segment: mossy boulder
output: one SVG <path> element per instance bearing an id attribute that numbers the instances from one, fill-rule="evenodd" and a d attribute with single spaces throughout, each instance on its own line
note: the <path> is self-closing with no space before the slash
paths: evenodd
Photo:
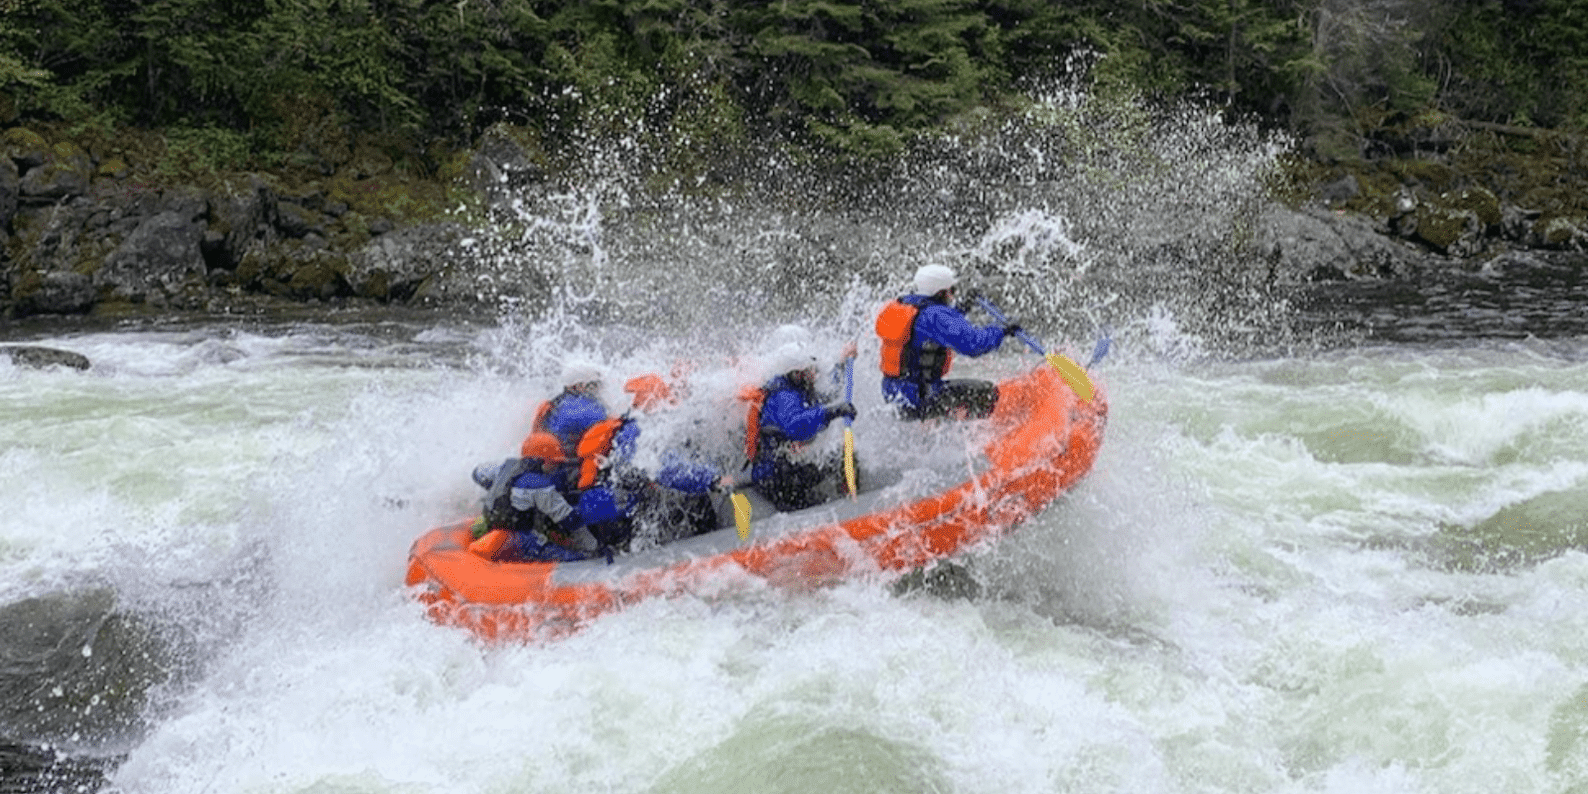
<path id="1" fill-rule="evenodd" d="M 1456 253 L 1461 244 L 1478 225 L 1473 213 L 1442 207 L 1422 205 L 1417 208 L 1415 216 L 1415 224 L 1412 228 L 1415 238 L 1444 253 Z"/>
<path id="2" fill-rule="evenodd" d="M 286 284 L 289 295 L 296 298 L 326 300 L 341 296 L 347 296 L 353 293 L 348 277 L 349 268 L 347 256 L 324 251 L 318 251 L 296 262 Z"/>
<path id="3" fill-rule="evenodd" d="M 1568 250 L 1581 250 L 1588 249 L 1588 217 L 1556 216 L 1541 217 L 1535 225 L 1535 231 L 1541 244 L 1548 248 Z"/>
<path id="4" fill-rule="evenodd" d="M 11 297 L 14 312 L 21 316 L 45 314 L 81 314 L 90 310 L 97 295 L 90 276 L 72 271 L 49 271 L 45 272 L 28 272 L 21 275 L 13 286 Z"/>
<path id="5" fill-rule="evenodd" d="M 93 176 L 92 160 L 87 151 L 73 142 L 63 141 L 50 146 L 43 164 L 27 169 L 22 175 L 19 184 L 21 195 L 53 200 L 80 195 L 87 192 Z"/>
<path id="6" fill-rule="evenodd" d="M 13 127 L 0 134 L 0 156 L 16 161 L 19 168 L 24 170 L 41 165 L 46 161 L 50 149 L 48 140 L 34 130 L 23 127 Z"/>
<path id="7" fill-rule="evenodd" d="M 113 179 L 123 179 L 130 175 L 131 169 L 127 162 L 119 157 L 110 157 L 100 162 L 95 172 L 96 175 Z"/>
<path id="8" fill-rule="evenodd" d="M 1479 223 L 1491 229 L 1501 223 L 1502 217 L 1501 201 L 1491 190 L 1480 187 L 1471 187 L 1455 191 L 1448 192 L 1440 196 L 1440 203 L 1452 210 L 1472 213 Z"/>

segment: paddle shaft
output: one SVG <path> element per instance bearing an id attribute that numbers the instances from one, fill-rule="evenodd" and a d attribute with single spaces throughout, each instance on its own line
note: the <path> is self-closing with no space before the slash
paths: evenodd
<path id="1" fill-rule="evenodd" d="M 1035 352 L 1043 356 L 1046 360 L 1064 379 L 1081 400 L 1090 400 L 1094 393 L 1094 387 L 1084 369 L 1066 356 L 1056 353 L 1050 354 L 1032 337 L 1020 329 L 1015 334 Z M 1002 313 L 986 299 L 978 296 L 977 301 L 995 320 L 1007 327 L 1009 323 Z M 1094 351 L 1094 362 L 1107 352 L 1106 338 L 1099 343 L 1099 349 Z"/>
<path id="2" fill-rule="evenodd" d="M 843 462 L 846 483 L 851 499 L 857 498 L 857 478 L 854 443 L 854 438 L 852 429 L 853 417 L 846 415 L 843 444 L 844 457 Z M 854 356 L 845 359 L 845 403 L 852 403 L 853 385 L 853 374 Z"/>
<path id="3" fill-rule="evenodd" d="M 982 308 L 999 323 L 1005 326 L 1009 325 L 1007 318 L 992 304 L 985 298 L 978 296 L 977 299 Z M 1040 355 L 1046 356 L 1047 352 L 1039 342 L 1022 329 L 1016 331 L 1016 336 L 1033 350 Z"/>
<path id="4" fill-rule="evenodd" d="M 1105 357 L 1111 349 L 1111 335 L 1105 330 L 1104 334 L 1098 341 L 1084 369 L 1090 369 Z M 1004 325 L 1008 324 L 1006 317 L 993 305 L 983 297 L 978 296 L 977 299 L 982 308 L 990 314 L 995 320 Z M 1022 329 L 1015 334 L 1035 352 L 1045 356 L 1047 352 L 1041 344 Z"/>

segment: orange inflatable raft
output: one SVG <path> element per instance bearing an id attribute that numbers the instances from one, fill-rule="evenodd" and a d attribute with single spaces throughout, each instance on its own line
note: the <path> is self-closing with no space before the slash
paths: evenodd
<path id="1" fill-rule="evenodd" d="M 573 630 L 593 617 L 643 599 L 725 587 L 754 577 L 778 586 L 809 587 L 859 573 L 909 570 L 950 555 L 1010 529 L 1047 506 L 1091 470 L 1103 438 L 1107 413 L 1106 397 L 1100 390 L 1082 401 L 1054 368 L 1045 364 L 999 384 L 999 400 L 991 418 L 963 424 L 978 426 L 979 448 L 938 461 L 939 468 L 884 468 L 862 459 L 862 491 L 856 499 L 842 499 L 794 513 L 778 513 L 750 490 L 754 518 L 749 536 L 741 540 L 728 510 L 719 530 L 615 558 L 568 562 L 492 562 L 467 550 L 473 517 L 431 530 L 413 543 L 406 580 L 436 622 L 465 627 L 485 639 L 554 637 Z M 900 422 L 887 425 L 888 433 L 930 433 L 927 425 Z M 874 423 L 866 432 L 881 432 Z"/>

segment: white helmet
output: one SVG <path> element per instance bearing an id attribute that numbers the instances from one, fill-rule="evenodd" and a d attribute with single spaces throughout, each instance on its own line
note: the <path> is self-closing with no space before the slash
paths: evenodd
<path id="1" fill-rule="evenodd" d="M 818 361 L 807 345 L 789 343 L 781 346 L 772 352 L 767 359 L 768 366 L 772 375 L 780 375 L 794 371 L 817 367 Z"/>
<path id="2" fill-rule="evenodd" d="M 604 374 L 603 368 L 593 362 L 582 359 L 571 359 L 565 362 L 560 379 L 561 386 L 568 387 L 590 382 L 599 382 L 603 380 Z"/>
<path id="3" fill-rule="evenodd" d="M 956 272 L 947 266 L 938 264 L 929 264 L 919 267 L 914 276 L 914 284 L 915 294 L 926 296 L 931 296 L 956 286 L 958 278 Z"/>
<path id="4" fill-rule="evenodd" d="M 804 347 L 811 347 L 814 343 L 814 338 L 811 332 L 804 327 L 796 324 L 786 324 L 778 327 L 772 331 L 769 337 L 767 348 L 774 350 L 787 345 L 798 345 Z"/>

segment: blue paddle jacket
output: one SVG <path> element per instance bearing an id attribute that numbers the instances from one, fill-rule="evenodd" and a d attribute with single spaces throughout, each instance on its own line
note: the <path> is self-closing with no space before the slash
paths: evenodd
<path id="1" fill-rule="evenodd" d="M 904 295 L 897 300 L 917 309 L 901 361 L 902 371 L 897 377 L 884 376 L 882 380 L 883 397 L 889 402 L 906 404 L 916 409 L 940 390 L 945 366 L 941 369 L 922 367 L 922 347 L 930 343 L 970 357 L 977 357 L 997 349 L 1008 335 L 1002 325 L 975 326 L 961 310 L 928 296 Z"/>
<path id="2" fill-rule="evenodd" d="M 752 482 L 760 482 L 773 476 L 776 458 L 791 445 L 809 442 L 828 426 L 833 417 L 813 389 L 802 389 L 787 378 L 780 375 L 770 380 L 762 387 L 765 394 L 759 413 L 759 440 L 756 457 L 752 463 L 751 476 Z"/>
<path id="3" fill-rule="evenodd" d="M 576 532 L 585 525 L 567 495 L 567 479 L 565 470 L 543 471 L 541 458 L 510 458 L 497 465 L 476 467 L 475 481 L 488 490 L 484 500 L 484 519 L 487 527 L 512 530 L 515 535 L 538 535 L 536 515 L 543 516 L 549 523 L 565 533 Z"/>
<path id="4" fill-rule="evenodd" d="M 538 411 L 533 430 L 543 430 L 554 434 L 562 445 L 566 456 L 573 457 L 579 441 L 591 427 L 607 418 L 606 407 L 595 398 L 572 392 L 564 391 L 545 403 Z"/>
<path id="5" fill-rule="evenodd" d="M 628 475 L 641 473 L 630 463 L 636 451 L 639 430 L 635 422 L 627 422 L 618 432 L 611 452 L 612 456 L 594 485 L 580 492 L 577 509 L 586 524 L 595 524 L 631 516 L 639 505 L 641 495 L 636 487 L 639 480 Z M 706 463 L 687 459 L 675 452 L 670 451 L 663 454 L 662 464 L 653 481 L 647 478 L 643 482 L 686 493 L 700 494 L 709 492 L 722 475 L 719 469 Z"/>

